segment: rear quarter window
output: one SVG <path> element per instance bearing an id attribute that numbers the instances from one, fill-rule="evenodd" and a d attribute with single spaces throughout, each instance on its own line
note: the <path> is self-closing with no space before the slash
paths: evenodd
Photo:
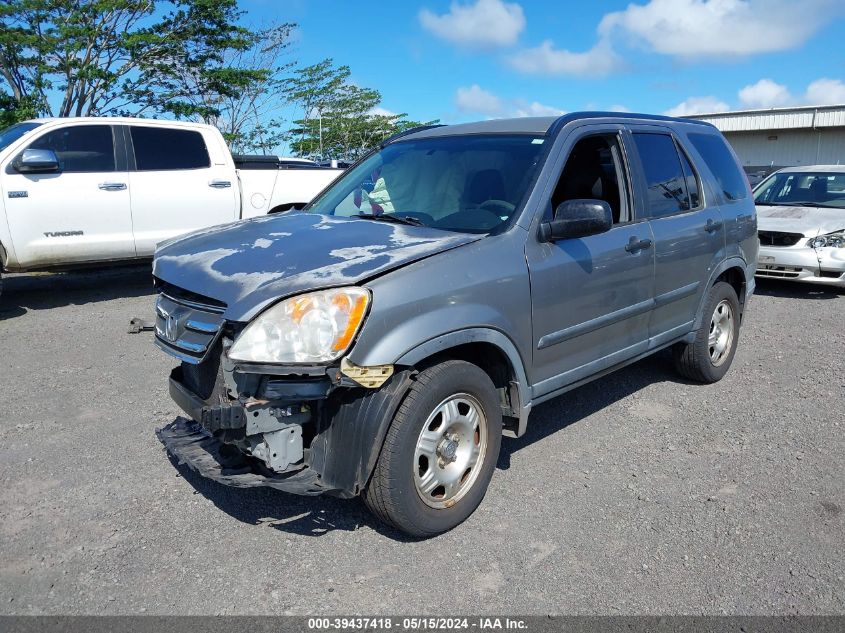
<path id="1" fill-rule="evenodd" d="M 201 133 L 191 130 L 183 130 L 154 127 L 132 126 L 130 130 L 136 163 L 136 170 L 142 171 L 196 169 L 210 167 L 210 160 L 208 151 Z"/>
<path id="2" fill-rule="evenodd" d="M 716 179 L 720 190 L 728 201 L 742 200 L 748 196 L 748 186 L 746 178 L 736 161 L 724 138 L 720 135 L 710 134 L 690 133 L 687 138 L 697 150 Z"/>

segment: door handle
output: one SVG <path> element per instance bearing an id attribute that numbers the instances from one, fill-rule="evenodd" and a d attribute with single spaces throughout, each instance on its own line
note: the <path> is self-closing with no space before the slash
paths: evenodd
<path id="1" fill-rule="evenodd" d="M 125 190 L 127 187 L 125 183 L 113 182 L 103 182 L 98 185 L 99 189 L 107 191 L 118 191 Z"/>
<path id="2" fill-rule="evenodd" d="M 632 236 L 629 241 L 625 248 L 626 251 L 632 254 L 651 247 L 652 243 L 652 239 L 644 239 L 640 240 L 636 237 Z"/>
<path id="3" fill-rule="evenodd" d="M 711 234 L 721 229 L 724 223 L 721 220 L 717 221 L 713 221 L 712 219 L 708 219 L 704 229 Z"/>
<path id="4" fill-rule="evenodd" d="M 230 181 L 226 180 L 212 180 L 208 183 L 209 187 L 222 189 L 225 188 L 229 188 L 232 186 Z"/>

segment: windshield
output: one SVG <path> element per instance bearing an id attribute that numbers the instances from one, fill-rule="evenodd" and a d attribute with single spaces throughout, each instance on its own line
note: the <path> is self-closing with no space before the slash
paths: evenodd
<path id="1" fill-rule="evenodd" d="M 17 140 L 23 135 L 41 125 L 41 122 L 24 122 L 15 124 L 0 131 L 0 152 L 7 147 L 13 142 Z"/>
<path id="2" fill-rule="evenodd" d="M 375 219 L 417 224 L 438 229 L 475 233 L 488 233 L 506 225 L 525 195 L 537 169 L 544 138 L 530 135 L 475 135 L 420 139 L 396 142 L 371 155 L 346 173 L 308 208 L 307 212 L 346 217 L 363 216 Z"/>
<path id="3" fill-rule="evenodd" d="M 845 169 L 841 172 L 782 172 L 774 174 L 760 184 L 754 191 L 755 204 L 764 205 L 811 206 L 831 208 L 845 208 Z"/>

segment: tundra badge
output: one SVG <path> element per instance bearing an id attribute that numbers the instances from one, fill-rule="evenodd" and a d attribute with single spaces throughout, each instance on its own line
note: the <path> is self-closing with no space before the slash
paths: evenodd
<path id="1" fill-rule="evenodd" d="M 84 235 L 84 232 L 80 230 L 72 230 L 70 231 L 64 231 L 44 232 L 45 237 L 61 237 L 80 236 Z"/>

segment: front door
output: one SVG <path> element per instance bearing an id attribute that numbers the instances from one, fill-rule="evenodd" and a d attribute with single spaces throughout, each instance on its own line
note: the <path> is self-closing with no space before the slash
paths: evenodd
<path id="1" fill-rule="evenodd" d="M 59 171 L 52 173 L 23 174 L 16 171 L 7 164 L 2 165 L 3 198 L 14 248 L 19 265 L 23 268 L 35 268 L 72 263 L 125 259 L 135 255 L 125 161 L 120 143 L 116 151 L 112 126 L 105 124 L 79 124 L 45 131 L 28 145 L 26 149 L 46 149 L 54 151 L 59 161 Z"/>
<path id="2" fill-rule="evenodd" d="M 651 246 L 652 236 L 648 222 L 636 217 L 631 193 L 629 172 L 621 141 L 621 128 L 592 128 L 587 132 L 573 132 L 566 160 L 546 210 L 547 219 L 562 201 L 573 199 L 599 199 L 608 202 L 613 212 L 614 224 L 608 232 L 583 238 L 544 242 L 529 238 L 526 249 L 531 285 L 534 355 L 534 397 L 539 397 L 646 351 L 649 314 L 653 300 L 654 251 Z"/>

